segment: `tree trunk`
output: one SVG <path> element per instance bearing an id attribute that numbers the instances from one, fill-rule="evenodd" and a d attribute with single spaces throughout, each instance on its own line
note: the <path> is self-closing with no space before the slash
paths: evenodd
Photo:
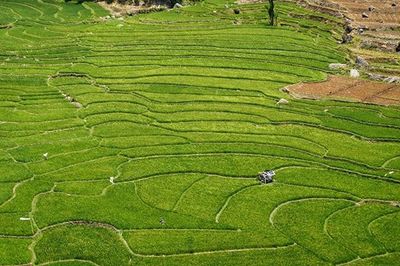
<path id="1" fill-rule="evenodd" d="M 269 6 L 268 11 L 270 22 L 270 26 L 273 26 L 275 22 L 275 12 L 274 8 L 275 8 L 274 4 L 274 0 L 269 0 Z"/>

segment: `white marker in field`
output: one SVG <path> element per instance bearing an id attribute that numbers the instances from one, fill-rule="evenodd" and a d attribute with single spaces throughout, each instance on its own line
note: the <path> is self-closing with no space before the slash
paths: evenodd
<path id="1" fill-rule="evenodd" d="M 48 153 L 44 153 L 43 156 L 44 159 L 47 160 L 48 160 Z"/>
<path id="2" fill-rule="evenodd" d="M 114 176 L 110 177 L 110 179 L 109 179 L 111 184 L 114 184 L 114 177 L 112 177 Z"/>
<path id="3" fill-rule="evenodd" d="M 27 217 L 20 217 L 20 221 L 30 221 L 31 219 Z"/>

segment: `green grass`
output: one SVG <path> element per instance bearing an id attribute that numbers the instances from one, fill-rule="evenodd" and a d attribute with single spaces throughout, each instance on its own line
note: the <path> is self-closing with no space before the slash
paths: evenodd
<path id="1" fill-rule="evenodd" d="M 293 83 L 324 80 L 330 72 L 329 63 L 346 62 L 347 54 L 337 43 L 335 32 L 340 32 L 340 19 L 305 9 L 295 4 L 277 0 L 279 27 L 267 27 L 265 4 L 240 5 L 241 15 L 233 15 L 234 1 L 208 0 L 186 8 L 129 17 L 122 20 L 101 18 L 109 14 L 95 3 L 78 4 L 59 0 L 1 0 L 0 5 L 0 27 L 0 48 L 0 265 L 329 265 L 343 263 L 350 265 L 397 265 L 399 260 L 400 210 L 395 204 L 400 201 L 400 108 L 335 101 L 316 101 L 291 98 L 279 89 Z M 256 180 L 257 173 L 265 169 L 276 169 L 277 175 L 274 184 L 260 185 Z M 67 94 L 83 106 L 78 109 L 66 99 Z M 289 99 L 289 105 L 279 106 L 275 103 L 281 98 Z"/>

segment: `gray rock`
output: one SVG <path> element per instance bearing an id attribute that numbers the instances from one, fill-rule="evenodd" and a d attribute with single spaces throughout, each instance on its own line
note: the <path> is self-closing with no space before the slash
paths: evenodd
<path id="1" fill-rule="evenodd" d="M 367 13 L 363 12 L 362 14 L 362 18 L 369 18 L 369 15 Z"/>
<path id="2" fill-rule="evenodd" d="M 348 68 L 347 67 L 347 65 L 346 64 L 336 63 L 331 63 L 330 65 L 329 63 L 329 68 L 333 70 L 342 69 Z"/>
<path id="3" fill-rule="evenodd" d="M 289 93 L 290 92 L 288 88 L 286 87 L 285 87 L 281 89 L 282 92 Z"/>
<path id="4" fill-rule="evenodd" d="M 352 22 L 352 20 L 346 17 L 345 20 L 346 25 L 347 24 L 351 24 Z"/>
<path id="5" fill-rule="evenodd" d="M 396 76 L 391 76 L 389 77 L 385 77 L 387 78 L 383 79 L 384 82 L 391 83 L 400 83 L 400 77 Z"/>
<path id="6" fill-rule="evenodd" d="M 373 73 L 369 73 L 367 74 L 369 78 L 369 79 L 377 81 L 383 81 L 386 77 L 383 75 Z"/>
<path id="7" fill-rule="evenodd" d="M 350 72 L 350 77 L 355 78 L 359 78 L 360 76 L 360 74 L 358 70 L 356 69 L 351 69 Z"/>
<path id="8" fill-rule="evenodd" d="M 277 103 L 279 105 L 284 105 L 289 103 L 289 101 L 285 99 L 281 98 Z"/>
<path id="9" fill-rule="evenodd" d="M 72 105 L 79 109 L 84 107 L 83 106 L 81 103 L 77 102 L 71 102 Z"/>
<path id="10" fill-rule="evenodd" d="M 182 8 L 183 6 L 181 4 L 177 3 L 176 2 L 173 8 Z"/>
<path id="11" fill-rule="evenodd" d="M 353 27 L 352 26 L 348 24 L 348 25 L 345 26 L 345 32 L 347 33 L 351 33 L 353 31 Z"/>
<path id="12" fill-rule="evenodd" d="M 369 64 L 365 59 L 360 56 L 357 56 L 356 59 L 356 64 L 360 67 L 368 67 L 369 65 Z"/>
<path id="13" fill-rule="evenodd" d="M 344 33 L 342 36 L 342 44 L 346 44 L 351 42 L 353 38 L 350 34 L 348 34 Z"/>

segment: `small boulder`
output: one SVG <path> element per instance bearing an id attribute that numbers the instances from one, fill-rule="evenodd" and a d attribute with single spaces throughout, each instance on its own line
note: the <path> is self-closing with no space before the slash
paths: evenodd
<path id="1" fill-rule="evenodd" d="M 368 67 L 369 65 L 369 64 L 365 59 L 360 56 L 357 56 L 356 58 L 356 62 L 357 66 L 362 67 Z"/>
<path id="2" fill-rule="evenodd" d="M 393 4 L 390 6 L 395 7 L 398 5 L 396 3 L 391 3 Z"/>
<path id="3" fill-rule="evenodd" d="M 369 6 L 368 11 L 372 12 L 375 11 L 376 8 L 373 6 Z"/>
<path id="4" fill-rule="evenodd" d="M 84 107 L 83 106 L 81 103 L 75 101 L 70 103 L 72 104 L 72 105 L 79 109 Z"/>
<path id="5" fill-rule="evenodd" d="M 383 75 L 373 73 L 369 73 L 367 74 L 369 78 L 369 79 L 377 81 L 383 81 L 386 77 Z"/>
<path id="6" fill-rule="evenodd" d="M 345 32 L 347 33 L 351 33 L 353 31 L 353 27 L 352 26 L 348 24 L 348 25 L 345 26 Z"/>
<path id="7" fill-rule="evenodd" d="M 367 13 L 363 12 L 362 14 L 362 18 L 369 18 L 369 15 Z"/>
<path id="8" fill-rule="evenodd" d="M 346 64 L 336 63 L 331 63 L 330 65 L 329 63 L 329 68 L 333 70 L 344 69 L 348 66 Z"/>
<path id="9" fill-rule="evenodd" d="M 395 51 L 398 53 L 400 53 L 400 43 L 399 43 L 396 48 Z"/>
<path id="10" fill-rule="evenodd" d="M 179 3 L 174 3 L 176 4 L 172 7 L 175 8 L 182 8 L 183 6 Z"/>
<path id="11" fill-rule="evenodd" d="M 351 42 L 353 38 L 350 34 L 348 34 L 344 33 L 342 36 L 342 44 L 346 44 Z"/>
<path id="12" fill-rule="evenodd" d="M 391 83 L 400 83 L 400 77 L 396 76 L 391 76 L 389 77 L 385 77 L 387 78 L 383 79 L 384 82 Z"/>
<path id="13" fill-rule="evenodd" d="M 350 77 L 355 78 L 359 78 L 360 76 L 360 74 L 358 70 L 356 69 L 351 69 L 350 72 Z"/>
<path id="14" fill-rule="evenodd" d="M 281 98 L 277 103 L 277 105 L 285 105 L 289 103 L 289 101 L 285 99 Z"/>
<path id="15" fill-rule="evenodd" d="M 281 91 L 286 93 L 290 93 L 289 89 L 286 87 L 285 87 L 281 89 Z"/>
<path id="16" fill-rule="evenodd" d="M 234 10 L 234 14 L 239 14 L 242 12 L 238 9 L 234 9 L 233 12 Z"/>
<path id="17" fill-rule="evenodd" d="M 347 24 L 351 24 L 352 22 L 352 20 L 346 17 L 345 18 L 345 23 Z"/>

